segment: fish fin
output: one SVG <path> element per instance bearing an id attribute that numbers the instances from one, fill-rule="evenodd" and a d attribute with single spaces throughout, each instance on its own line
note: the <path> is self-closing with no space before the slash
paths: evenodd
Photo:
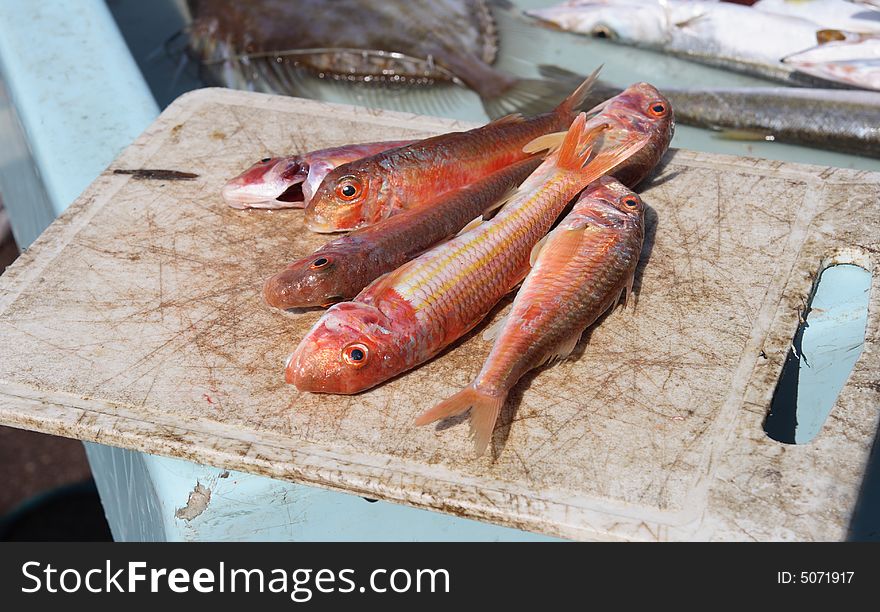
<path id="1" fill-rule="evenodd" d="M 580 170 L 588 163 L 592 150 L 592 142 L 604 131 L 608 128 L 608 124 L 601 124 L 588 127 L 585 114 L 580 113 L 567 132 L 563 141 L 557 152 L 556 166 L 561 169 Z"/>
<path id="2" fill-rule="evenodd" d="M 530 253 L 529 261 L 529 265 L 533 268 L 538 258 L 539 254 L 544 246 L 550 234 L 548 234 L 538 241 L 533 247 Z"/>
<path id="3" fill-rule="evenodd" d="M 634 308 L 637 304 L 637 297 L 633 293 L 633 286 L 634 282 L 635 272 L 629 277 L 626 287 L 624 289 L 624 302 L 623 307 L 626 308 L 628 307 L 631 300 Z"/>
<path id="4" fill-rule="evenodd" d="M 563 112 L 570 116 L 583 102 L 593 82 L 588 78 L 572 94 L 568 82 L 562 82 L 540 78 L 538 79 L 520 79 L 516 81 L 498 97 L 482 99 L 482 103 L 489 117 L 502 117 L 511 113 L 523 113 L 530 116 L 549 111 L 555 101 L 564 98 L 563 102 L 557 106 L 554 112 Z"/>
<path id="5" fill-rule="evenodd" d="M 519 123 L 524 123 L 526 119 L 523 114 L 519 113 L 512 113 L 499 118 L 494 120 L 486 125 L 496 126 L 511 125 Z"/>
<path id="6" fill-rule="evenodd" d="M 553 151 L 557 150 L 561 145 L 567 133 L 564 131 L 560 132 L 549 133 L 536 138 L 525 145 L 522 150 L 526 153 L 535 153 L 546 150 Z"/>
<path id="7" fill-rule="evenodd" d="M 425 425 L 438 420 L 458 415 L 470 408 L 470 430 L 474 443 L 475 454 L 479 456 L 484 453 L 489 444 L 495 424 L 505 401 L 506 396 L 498 397 L 488 395 L 477 390 L 471 385 L 418 416 L 415 422 L 417 426 Z"/>
<path id="8" fill-rule="evenodd" d="M 611 98 L 619 94 L 623 91 L 621 87 L 615 87 L 601 80 L 596 80 L 590 89 L 587 93 L 581 107 L 595 107 L 596 105 L 603 104 Z M 554 65 L 538 65 L 538 71 L 541 76 L 548 79 L 568 83 L 570 87 L 575 88 L 585 80 L 584 76 Z"/>
<path id="9" fill-rule="evenodd" d="M 541 252 L 545 253 L 545 261 L 549 261 L 551 269 L 558 269 L 572 259 L 581 246 L 584 234 L 589 224 L 585 223 L 581 226 L 568 228 L 557 228 L 542 239 L 536 246 L 538 250 L 533 249 L 530 262 L 533 267 L 537 262 Z"/>
<path id="10" fill-rule="evenodd" d="M 628 141 L 615 147 L 604 148 L 591 160 L 592 143 L 604 130 L 608 128 L 608 124 L 594 125 L 588 128 L 585 114 L 581 112 L 576 119 L 569 131 L 565 141 L 557 154 L 556 165 L 559 169 L 579 172 L 585 186 L 611 171 L 647 144 L 650 137 L 646 135 L 632 135 Z"/>
<path id="11" fill-rule="evenodd" d="M 692 16 L 686 19 L 673 23 L 674 26 L 683 29 L 700 20 L 704 19 L 708 17 L 708 13 L 704 12 Z"/>
<path id="12" fill-rule="evenodd" d="M 482 338 L 486 342 L 493 341 L 497 338 L 501 330 L 504 326 L 508 318 L 508 314 L 504 316 L 483 331 Z"/>
<path id="13" fill-rule="evenodd" d="M 715 131 L 715 136 L 722 139 L 740 141 L 774 141 L 775 137 L 771 132 L 754 129 L 741 129 L 723 128 Z"/>
<path id="14" fill-rule="evenodd" d="M 569 357 L 577 345 L 582 335 L 583 329 L 574 334 L 570 337 L 563 341 L 542 361 L 542 365 L 550 364 L 556 361 L 562 361 Z"/>
<path id="15" fill-rule="evenodd" d="M 570 116 L 579 110 L 583 104 L 598 80 L 598 76 L 604 65 L 599 65 L 561 104 L 556 108 L 555 113 Z M 558 81 L 564 85 L 564 81 Z"/>
<path id="16" fill-rule="evenodd" d="M 495 202 L 488 207 L 483 213 L 484 218 L 495 211 L 503 207 L 506 203 L 510 201 L 517 192 L 519 187 L 513 187 L 500 198 Z"/>
<path id="17" fill-rule="evenodd" d="M 459 236 L 477 227 L 483 223 L 485 218 L 481 215 L 472 220 L 461 229 L 455 236 Z"/>

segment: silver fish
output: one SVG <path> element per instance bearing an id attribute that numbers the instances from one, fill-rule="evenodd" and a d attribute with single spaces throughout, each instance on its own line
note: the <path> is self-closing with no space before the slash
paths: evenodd
<path id="1" fill-rule="evenodd" d="M 664 52 L 706 64 L 782 81 L 790 84 L 827 86 L 834 83 L 844 86 L 871 87 L 868 82 L 843 81 L 833 74 L 814 71 L 807 74 L 796 65 L 781 61 L 824 43 L 847 38 L 848 32 L 829 29 L 808 19 L 758 10 L 746 6 L 709 0 L 577 0 L 549 8 L 528 11 L 527 14 L 561 29 L 618 41 Z M 846 57 L 849 62 L 871 61 L 870 52 L 854 45 L 846 48 Z"/>

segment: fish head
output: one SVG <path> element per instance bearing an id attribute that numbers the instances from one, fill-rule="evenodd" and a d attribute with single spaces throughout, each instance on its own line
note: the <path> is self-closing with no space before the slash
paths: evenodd
<path id="1" fill-rule="evenodd" d="M 304 201 L 302 184 L 309 175 L 309 165 L 298 155 L 288 157 L 271 157 L 260 160 L 245 171 L 227 182 L 222 189 L 222 197 L 232 208 L 291 208 L 301 206 Z"/>
<path id="2" fill-rule="evenodd" d="M 394 341 L 391 320 L 375 306 L 359 302 L 342 302 L 331 307 L 313 327 L 288 359 L 285 371 L 286 381 L 295 385 L 299 390 L 317 393 L 352 394 L 372 387 L 406 368 L 400 362 L 403 357 Z"/>
<path id="3" fill-rule="evenodd" d="M 310 230 L 321 233 L 352 230 L 381 220 L 387 195 L 381 173 L 373 171 L 371 166 L 355 162 L 342 165 L 329 172 L 315 192 L 306 208 L 305 223 Z"/>
<path id="4" fill-rule="evenodd" d="M 641 82 L 630 86 L 610 101 L 606 113 L 615 117 L 628 129 L 647 135 L 653 136 L 656 140 L 668 144 L 672 137 L 674 130 L 674 115 L 672 107 L 668 99 L 655 87 L 649 83 Z"/>
<path id="5" fill-rule="evenodd" d="M 590 185 L 582 194 L 575 208 L 584 207 L 587 215 L 593 223 L 606 227 L 618 229 L 629 228 L 640 225 L 645 213 L 645 204 L 638 195 L 611 176 L 605 176 Z"/>
<path id="6" fill-rule="evenodd" d="M 266 280 L 263 291 L 265 301 L 271 306 L 283 309 L 321 306 L 325 307 L 340 301 L 347 297 L 352 297 L 357 291 L 349 281 L 351 265 L 340 265 L 344 256 L 346 262 L 352 262 L 352 257 L 345 257 L 345 253 L 322 249 L 321 251 L 291 263 L 285 269 Z"/>

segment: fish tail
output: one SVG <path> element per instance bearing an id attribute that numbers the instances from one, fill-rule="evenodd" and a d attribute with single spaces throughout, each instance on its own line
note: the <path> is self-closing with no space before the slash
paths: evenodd
<path id="1" fill-rule="evenodd" d="M 491 439 L 495 424 L 506 399 L 506 394 L 500 397 L 487 394 L 478 390 L 471 385 L 418 416 L 415 425 L 425 425 L 438 420 L 458 415 L 471 408 L 470 419 L 470 427 L 471 435 L 474 440 L 474 449 L 477 456 L 483 455 Z"/>
<path id="2" fill-rule="evenodd" d="M 603 145 L 597 155 L 592 156 L 593 146 L 597 138 L 610 126 L 595 120 L 587 121 L 585 113 L 580 113 L 570 127 L 557 153 L 556 165 L 559 169 L 577 172 L 585 185 L 610 172 L 647 144 L 650 136 L 633 133 L 623 144 L 611 147 Z"/>
<path id="3" fill-rule="evenodd" d="M 555 101 L 565 98 L 556 108 L 554 112 L 568 119 L 582 106 L 597 78 L 599 68 L 581 84 L 572 93 L 570 81 L 549 78 L 527 79 L 517 79 L 499 95 L 489 98 L 483 98 L 482 102 L 488 115 L 494 119 L 510 114 L 519 113 L 529 116 L 547 112 Z"/>

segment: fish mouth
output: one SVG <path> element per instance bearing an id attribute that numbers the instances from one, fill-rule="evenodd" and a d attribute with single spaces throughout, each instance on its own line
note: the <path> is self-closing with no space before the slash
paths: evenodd
<path id="1" fill-rule="evenodd" d="M 247 208 L 291 208 L 302 207 L 306 204 L 301 180 L 271 192 L 255 193 L 239 186 L 234 184 L 228 184 L 224 186 L 221 192 L 222 197 L 230 207 L 242 209 Z"/>
<path id="2" fill-rule="evenodd" d="M 305 196 L 303 190 L 303 185 L 302 181 L 298 181 L 283 191 L 280 195 L 275 198 L 275 201 L 283 202 L 304 203 L 305 201 Z"/>
<path id="3" fill-rule="evenodd" d="M 263 296 L 265 303 L 271 307 L 284 310 L 320 307 L 325 308 L 343 300 L 345 296 L 335 295 L 327 295 L 316 288 L 309 292 L 309 287 L 302 288 L 302 277 L 296 271 L 284 270 L 266 279 L 263 288 Z"/>
<path id="4" fill-rule="evenodd" d="M 239 209 L 252 208 L 274 209 L 285 208 L 300 208 L 306 205 L 306 193 L 304 182 L 308 177 L 309 166 L 297 158 L 282 158 L 267 169 L 256 167 L 227 182 L 220 193 L 229 206 Z"/>
<path id="5" fill-rule="evenodd" d="M 327 220 L 320 216 L 312 216 L 305 219 L 306 228 L 313 232 L 327 234 L 334 233 L 342 231 Z"/>

